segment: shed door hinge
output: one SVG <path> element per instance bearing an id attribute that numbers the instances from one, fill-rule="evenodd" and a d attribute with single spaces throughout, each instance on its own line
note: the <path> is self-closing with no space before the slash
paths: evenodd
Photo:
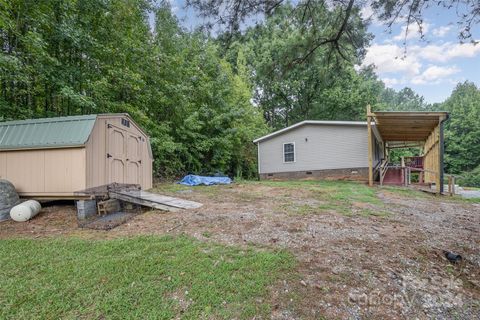
<path id="1" fill-rule="evenodd" d="M 107 158 L 111 158 L 113 156 L 111 154 L 107 153 Z"/>

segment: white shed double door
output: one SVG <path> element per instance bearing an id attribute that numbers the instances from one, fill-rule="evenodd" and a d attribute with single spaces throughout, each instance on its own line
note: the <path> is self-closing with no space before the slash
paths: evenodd
<path id="1" fill-rule="evenodd" d="M 144 142 L 141 136 L 137 133 L 114 125 L 109 123 L 107 126 L 107 137 L 106 141 L 107 145 L 107 167 L 108 183 L 115 183 L 142 184 L 142 152 L 143 148 L 142 144 Z"/>

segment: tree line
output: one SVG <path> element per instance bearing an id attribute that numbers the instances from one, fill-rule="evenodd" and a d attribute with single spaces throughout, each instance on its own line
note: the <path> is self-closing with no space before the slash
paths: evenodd
<path id="1" fill-rule="evenodd" d="M 114 112 L 127 112 L 149 132 L 155 158 L 154 167 L 156 176 L 170 177 L 189 172 L 205 173 L 222 172 L 230 175 L 250 177 L 255 173 L 256 159 L 253 139 L 268 130 L 258 109 L 251 104 L 251 85 L 241 57 L 232 63 L 221 57 L 218 44 L 201 32 L 185 32 L 167 5 L 156 5 L 146 0 L 55 0 L 35 1 L 13 0 L 2 3 L 0 14 L 0 40 L 2 49 L 0 57 L 0 120 Z"/>
<path id="2" fill-rule="evenodd" d="M 1 4 L 0 11 L 0 120 L 31 118 L 111 112 L 128 112 L 151 136 L 155 176 L 164 178 L 175 177 L 188 173 L 212 174 L 219 172 L 238 177 L 250 178 L 256 175 L 256 149 L 251 140 L 268 132 L 307 119 L 338 120 L 364 120 L 366 104 L 385 110 L 413 110 L 444 109 L 452 113 L 452 119 L 447 125 L 447 169 L 453 173 L 478 170 L 480 155 L 478 148 L 479 89 L 470 83 L 460 84 L 449 99 L 440 105 L 429 105 L 408 87 L 398 92 L 388 88 L 377 78 L 372 67 L 358 68 L 373 37 L 367 31 L 368 22 L 361 17 L 359 7 L 351 6 L 347 23 L 338 25 L 332 18 L 344 12 L 314 1 L 308 3 L 308 18 L 303 10 L 287 3 L 279 5 L 272 9 L 261 23 L 253 24 L 243 30 L 229 29 L 212 36 L 204 29 L 186 30 L 171 11 L 169 4 L 145 0 L 48 0 L 41 1 L 12 0 Z M 318 45 L 318 39 L 330 39 L 340 28 L 344 28 L 339 38 L 327 45 Z"/>

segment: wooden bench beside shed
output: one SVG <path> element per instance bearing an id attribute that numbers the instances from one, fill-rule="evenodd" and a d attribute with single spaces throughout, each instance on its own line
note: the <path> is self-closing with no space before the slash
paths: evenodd
<path id="1" fill-rule="evenodd" d="M 133 120 L 128 114 L 100 114 L 13 121 L 0 123 L 0 178 L 9 180 L 13 183 L 20 196 L 41 199 L 76 199 L 79 191 L 111 183 L 121 183 L 138 184 L 144 189 L 152 188 L 152 153 L 148 136 Z"/>

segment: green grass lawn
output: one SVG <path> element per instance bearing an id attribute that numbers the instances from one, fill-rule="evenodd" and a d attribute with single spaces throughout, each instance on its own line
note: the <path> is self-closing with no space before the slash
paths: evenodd
<path id="1" fill-rule="evenodd" d="M 361 215 L 367 216 L 371 215 L 384 216 L 389 214 L 383 210 L 384 204 L 377 196 L 375 188 L 371 188 L 364 183 L 351 181 L 304 180 L 280 181 L 276 181 L 262 180 L 264 181 L 244 182 L 241 183 L 259 184 L 274 187 L 278 187 L 290 189 L 299 189 L 307 191 L 311 193 L 312 198 L 319 200 L 322 204 L 313 206 L 309 205 L 300 206 L 296 205 L 289 209 L 301 214 L 306 213 L 319 212 L 332 210 L 342 214 L 348 215 L 352 215 L 352 208 L 356 205 L 367 205 L 375 207 L 376 211 L 369 208 L 361 208 L 358 210 Z"/>
<path id="2" fill-rule="evenodd" d="M 468 199 L 458 196 L 437 198 L 433 195 L 412 188 L 396 186 L 369 187 L 366 183 L 351 181 L 305 180 L 263 180 L 259 181 L 247 180 L 237 180 L 236 185 L 247 185 L 265 186 L 285 189 L 288 196 L 288 190 L 303 190 L 308 192 L 308 198 L 318 200 L 322 204 L 301 204 L 284 199 L 278 203 L 278 209 L 293 215 L 302 215 L 333 211 L 349 216 L 355 214 L 367 217 L 372 216 L 386 217 L 390 215 L 388 208 L 378 196 L 383 191 L 394 193 L 403 198 L 422 200 L 432 200 L 455 201 L 466 203 L 480 203 L 480 198 L 474 199 Z M 231 185 L 225 186 L 185 186 L 174 183 L 163 183 L 156 186 L 153 190 L 154 192 L 174 194 L 185 191 L 201 193 L 213 199 L 222 198 L 225 189 L 235 188 Z M 261 199 L 266 195 L 244 188 L 237 196 L 239 200 L 254 201 Z"/>
<path id="3" fill-rule="evenodd" d="M 187 237 L 155 237 L 151 236 L 111 240 L 58 239 L 54 240 L 5 240 L 0 242 L 0 319 L 76 319 L 80 318 L 111 319 L 168 319 L 179 317 L 188 319 L 207 318 L 251 318 L 255 315 L 268 315 L 270 310 L 268 298 L 268 287 L 294 267 L 294 258 L 288 253 L 235 248 L 197 241 Z"/>
<path id="4" fill-rule="evenodd" d="M 366 183 L 351 181 L 306 180 L 263 180 L 259 181 L 249 180 L 239 180 L 234 182 L 237 185 L 250 185 L 265 186 L 285 189 L 288 195 L 288 190 L 303 190 L 308 191 L 308 197 L 322 202 L 321 204 L 315 205 L 308 204 L 304 205 L 300 205 L 297 203 L 289 203 L 284 199 L 279 203 L 278 208 L 291 214 L 309 214 L 321 212 L 335 211 L 345 215 L 352 215 L 352 208 L 356 206 L 356 212 L 363 216 L 388 216 L 388 212 L 384 209 L 384 203 L 378 198 L 377 193 L 378 189 L 369 187 Z M 184 191 L 189 190 L 207 195 L 212 198 L 221 197 L 225 188 L 234 188 L 231 186 L 185 186 L 174 183 L 164 183 L 156 186 L 152 191 L 160 193 L 166 192 L 172 194 Z M 263 194 L 252 193 L 252 190 L 244 189 L 237 195 L 244 200 L 256 201 L 263 198 Z M 424 196 L 418 191 L 411 191 L 419 196 Z M 367 205 L 371 208 L 361 208 L 362 205 Z"/>

